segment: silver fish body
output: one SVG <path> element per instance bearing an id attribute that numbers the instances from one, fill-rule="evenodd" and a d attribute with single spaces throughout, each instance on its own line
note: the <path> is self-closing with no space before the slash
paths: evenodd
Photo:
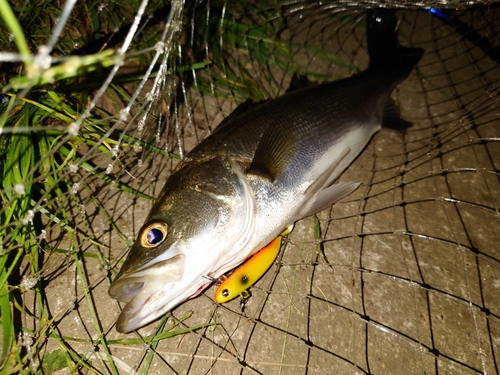
<path id="1" fill-rule="evenodd" d="M 254 105 L 246 111 L 237 111 L 226 119 L 213 134 L 192 150 L 171 175 L 154 205 L 109 293 L 113 298 L 127 303 L 117 321 L 117 331 L 129 332 L 154 320 L 180 303 L 198 294 L 216 278 L 235 267 L 272 240 L 289 224 L 326 208 L 358 187 L 356 182 L 333 183 L 358 155 L 377 131 L 388 121 L 405 126 L 405 122 L 397 117 L 389 97 L 394 87 L 407 77 L 422 55 L 423 50 L 398 47 L 394 14 L 386 9 L 368 13 L 367 32 L 371 62 L 367 70 L 349 78 L 291 92 L 278 98 Z"/>

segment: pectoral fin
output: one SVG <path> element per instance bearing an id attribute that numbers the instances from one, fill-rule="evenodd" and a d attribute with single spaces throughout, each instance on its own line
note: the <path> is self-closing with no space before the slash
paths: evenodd
<path id="1" fill-rule="evenodd" d="M 276 126 L 269 126 L 262 136 L 249 169 L 246 173 L 257 175 L 267 179 L 271 182 L 275 181 L 289 164 L 294 155 L 297 141 L 296 135 L 292 132 L 283 135 L 282 127 Z"/>

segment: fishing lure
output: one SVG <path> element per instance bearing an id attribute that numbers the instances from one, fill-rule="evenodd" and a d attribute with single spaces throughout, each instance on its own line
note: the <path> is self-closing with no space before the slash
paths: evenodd
<path id="1" fill-rule="evenodd" d="M 219 303 L 224 303 L 229 301 L 240 295 L 244 299 L 249 298 L 249 292 L 246 290 L 251 287 L 270 267 L 278 255 L 281 245 L 283 237 L 290 233 L 293 228 L 293 224 L 288 227 L 276 238 L 256 253 L 237 269 L 228 277 L 224 278 L 222 282 L 217 289 L 214 295 L 214 299 Z"/>

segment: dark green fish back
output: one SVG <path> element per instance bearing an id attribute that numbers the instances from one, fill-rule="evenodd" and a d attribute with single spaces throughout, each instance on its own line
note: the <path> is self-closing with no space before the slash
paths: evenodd
<path id="1" fill-rule="evenodd" d="M 313 161 L 351 130 L 353 126 L 368 126 L 376 122 L 381 123 L 385 103 L 393 85 L 375 72 L 371 70 L 343 80 L 336 81 L 289 93 L 274 100 L 266 102 L 242 114 L 226 124 L 189 154 L 189 159 L 198 159 L 214 153 L 221 152 L 252 166 L 253 171 L 263 169 L 263 165 L 270 165 L 270 160 L 279 161 L 274 163 L 274 170 L 262 171 L 273 179 L 279 174 L 295 155 L 305 152 L 309 155 L 302 161 L 307 163 L 303 167 L 308 168 Z"/>

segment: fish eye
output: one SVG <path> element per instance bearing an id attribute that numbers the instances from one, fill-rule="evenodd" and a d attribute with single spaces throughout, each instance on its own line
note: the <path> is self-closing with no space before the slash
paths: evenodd
<path id="1" fill-rule="evenodd" d="M 155 247 L 163 243 L 167 236 L 168 226 L 165 222 L 152 222 L 146 226 L 141 230 L 140 241 L 141 246 L 150 248 Z"/>

